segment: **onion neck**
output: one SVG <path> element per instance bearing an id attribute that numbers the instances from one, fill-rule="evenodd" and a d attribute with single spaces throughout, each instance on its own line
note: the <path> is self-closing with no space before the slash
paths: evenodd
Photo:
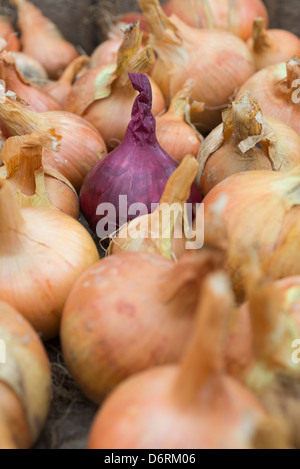
<path id="1" fill-rule="evenodd" d="M 9 130 L 13 135 L 22 135 L 36 132 L 38 130 L 43 126 L 42 118 L 41 114 L 37 114 L 25 109 L 16 102 L 10 99 L 2 94 L 0 97 L 0 118 L 5 124 Z"/>
<path id="2" fill-rule="evenodd" d="M 207 278 L 202 288 L 200 298 L 197 309 L 197 318 L 195 326 L 195 332 L 186 352 L 181 364 L 175 386 L 176 395 L 182 404 L 192 406 L 198 398 L 199 394 L 204 387 L 208 386 L 212 383 L 217 384 L 224 373 L 224 344 L 226 335 L 227 325 L 234 304 L 232 294 L 228 278 L 223 273 L 218 273 Z M 214 399 L 213 387 L 211 389 L 211 398 Z M 216 392 L 221 389 L 217 385 Z"/>
<path id="3" fill-rule="evenodd" d="M 60 82 L 58 83 L 64 83 L 70 85 L 71 85 L 78 74 L 84 67 L 88 62 L 89 61 L 89 57 L 85 56 L 79 56 L 71 62 L 71 64 L 67 67 L 58 81 Z"/>
<path id="4" fill-rule="evenodd" d="M 154 36 L 159 40 L 165 40 L 167 35 L 169 35 L 168 39 L 170 40 L 176 36 L 177 29 L 168 18 L 163 11 L 159 2 L 159 0 L 137 0 L 150 26 L 151 31 Z"/>
<path id="5" fill-rule="evenodd" d="M 144 49 L 132 57 L 120 72 L 113 85 L 114 88 L 127 88 L 126 93 L 135 94 L 134 90 L 132 89 L 132 85 L 129 77 L 129 73 L 140 73 L 147 74 L 151 69 L 155 61 L 155 56 L 153 50 L 151 46 L 146 46 Z"/>
<path id="6" fill-rule="evenodd" d="M 254 52 L 259 53 L 271 47 L 271 41 L 266 29 L 265 19 L 263 18 L 258 18 L 254 21 L 253 26 L 253 40 Z"/>
<path id="7" fill-rule="evenodd" d="M 185 120 L 187 106 L 188 106 L 191 98 L 193 86 L 193 80 L 188 80 L 185 85 L 175 96 L 171 102 L 169 109 L 166 115 L 170 115 L 180 120 Z"/>
<path id="8" fill-rule="evenodd" d="M 187 155 L 182 162 L 169 179 L 164 192 L 162 196 L 160 201 L 160 205 L 166 203 L 170 205 L 178 203 L 184 203 L 188 200 L 190 193 L 192 185 L 196 177 L 198 170 L 199 166 L 195 158 L 191 155 Z"/>
<path id="9" fill-rule="evenodd" d="M 35 171 L 39 170 L 42 166 L 42 158 L 43 146 L 38 147 L 20 148 L 19 166 L 16 178 L 15 179 L 15 183 L 18 189 L 22 194 L 30 196 L 35 194 L 36 190 L 36 186 Z"/>

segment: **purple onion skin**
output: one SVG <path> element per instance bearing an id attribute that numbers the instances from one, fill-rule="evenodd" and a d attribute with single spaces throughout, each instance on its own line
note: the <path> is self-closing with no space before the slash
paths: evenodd
<path id="1" fill-rule="evenodd" d="M 161 148 L 156 137 L 156 121 L 151 111 L 152 105 L 152 92 L 150 83 L 146 74 L 129 74 L 134 89 L 140 92 L 134 103 L 132 111 L 132 119 L 128 126 L 126 134 L 120 146 L 97 164 L 89 173 L 85 179 L 80 194 L 81 209 L 92 230 L 96 232 L 97 225 L 104 215 L 96 215 L 99 204 L 110 203 L 116 208 L 116 225 L 111 226 L 111 234 L 126 223 L 141 214 L 128 215 L 128 209 L 132 204 L 141 203 L 146 204 L 149 215 L 151 211 L 151 204 L 159 203 L 169 178 L 178 166 L 177 162 Z M 126 219 L 119 217 L 119 195 L 127 195 L 127 210 Z M 200 202 L 201 198 L 197 189 L 193 187 L 192 194 L 193 202 Z"/>

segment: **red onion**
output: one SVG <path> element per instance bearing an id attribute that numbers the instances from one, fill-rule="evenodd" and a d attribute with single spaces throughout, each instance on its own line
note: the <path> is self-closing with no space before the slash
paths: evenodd
<path id="1" fill-rule="evenodd" d="M 86 178 L 81 190 L 80 197 L 82 212 L 93 230 L 96 231 L 97 223 L 104 218 L 104 214 L 97 215 L 97 208 L 100 204 L 109 203 L 116 208 L 116 216 L 109 228 L 110 234 L 127 222 L 133 220 L 139 213 L 132 215 L 128 213 L 129 207 L 137 203 L 143 203 L 147 208 L 148 213 L 152 212 L 151 205 L 159 202 L 169 178 L 178 166 L 177 162 L 160 147 L 155 134 L 156 124 L 155 119 L 151 111 L 152 101 L 152 92 L 149 78 L 143 74 L 129 74 L 134 89 L 140 92 L 134 103 L 132 111 L 132 118 L 123 141 L 119 147 L 111 153 L 92 169 Z M 127 197 L 127 211 L 126 218 L 119 215 L 120 203 L 119 195 Z"/>

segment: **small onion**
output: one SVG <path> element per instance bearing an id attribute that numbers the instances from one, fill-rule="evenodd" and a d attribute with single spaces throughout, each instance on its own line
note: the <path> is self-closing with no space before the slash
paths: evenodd
<path id="1" fill-rule="evenodd" d="M 12 0 L 10 1 L 18 7 L 18 25 L 21 31 L 21 41 L 23 52 L 37 59 L 44 67 L 51 78 L 55 79 L 59 77 L 72 60 L 79 55 L 77 51 L 73 45 L 65 40 L 52 21 L 45 17 L 38 8 L 32 3 L 25 0 Z"/>
<path id="2" fill-rule="evenodd" d="M 185 85 L 176 95 L 171 102 L 169 110 L 164 114 L 156 118 L 156 133 L 158 141 L 167 153 L 180 163 L 187 154 L 190 154 L 197 158 L 203 138 L 197 131 L 195 127 L 191 124 L 190 113 L 190 102 L 193 86 L 193 80 L 188 80 Z"/>
<path id="3" fill-rule="evenodd" d="M 199 166 L 198 181 L 202 195 L 207 195 L 210 190 L 226 178 L 236 173 L 254 170 L 265 170 L 286 172 L 300 165 L 300 137 L 294 130 L 279 120 L 263 116 L 262 112 L 257 102 L 249 91 L 239 97 L 223 114 L 223 123 L 210 133 L 204 142 L 198 156 Z"/>
<path id="4" fill-rule="evenodd" d="M 300 54 L 300 39 L 295 35 L 287 31 L 278 29 L 266 30 L 266 26 L 264 18 L 258 18 L 254 21 L 253 28 L 253 37 L 249 39 L 247 44 L 250 50 L 253 55 L 257 71 L 278 63 L 289 60 L 293 56 Z"/>
<path id="5" fill-rule="evenodd" d="M 112 150 L 123 140 L 130 118 L 131 108 L 138 93 L 133 89 L 127 73 L 148 73 L 156 60 L 153 51 L 149 45 L 139 52 L 142 38 L 138 23 L 126 29 L 123 42 L 118 54 L 117 69 L 110 66 L 91 70 L 78 79 L 73 86 L 66 103 L 66 110 L 82 116 L 97 128 L 103 137 L 108 148 Z M 157 85 L 151 79 L 151 84 L 153 95 L 153 114 L 157 115 L 165 109 L 165 103 L 162 94 Z"/>
<path id="6" fill-rule="evenodd" d="M 85 272 L 74 287 L 69 297 L 64 310 L 61 328 L 61 338 L 64 358 L 69 369 L 76 381 L 87 396 L 96 403 L 100 403 L 104 395 L 111 391 L 115 386 L 128 377 L 138 372 L 160 364 L 177 362 L 181 356 L 191 333 L 199 290 L 206 275 L 210 272 L 220 268 L 224 259 L 220 253 L 206 250 L 197 255 L 186 255 L 176 264 L 158 255 L 141 252 L 136 253 L 126 252 L 109 257 L 96 264 Z"/>
<path id="7" fill-rule="evenodd" d="M 256 253 L 261 269 L 274 280 L 300 274 L 299 244 L 300 234 L 300 171 L 298 167 L 287 174 L 265 171 L 254 171 L 236 174 L 225 180 L 211 190 L 204 200 L 205 214 L 205 239 L 207 243 L 212 242 L 217 246 L 224 241 L 224 237 L 228 239 L 227 256 L 227 267 L 232 279 L 237 298 L 243 300 L 245 292 L 245 275 L 244 271 L 245 253 L 252 252 Z"/>
<path id="8" fill-rule="evenodd" d="M 48 208 L 34 207 L 19 209 L 14 195 L 7 182 L 0 178 L 0 300 L 5 301 L 15 308 L 29 321 L 45 340 L 55 337 L 58 332 L 61 314 L 68 296 L 75 282 L 85 270 L 99 259 L 96 247 L 88 232 L 75 220 L 59 211 Z"/>
<path id="9" fill-rule="evenodd" d="M 33 206 L 56 208 L 76 219 L 79 219 L 79 202 L 77 194 L 75 190 L 68 180 L 56 171 L 51 168 L 43 168 L 42 159 L 43 148 L 57 149 L 59 137 L 53 136 L 53 132 L 46 132 L 17 137 L 11 137 L 5 143 L 1 156 L 4 163 L 5 167 L 0 168 L 0 176 L 8 181 L 13 191 L 16 195 L 19 207 L 21 208 Z"/>
<path id="10" fill-rule="evenodd" d="M 263 111 L 264 115 L 278 119 L 291 127 L 300 135 L 300 57 L 294 57 L 286 63 L 282 63 L 268 67 L 258 72 L 245 83 L 241 88 L 238 94 L 238 99 L 245 91 L 249 91 L 254 95 Z"/>
<path id="11" fill-rule="evenodd" d="M 180 364 L 171 366 L 158 367 L 135 376 L 123 383 L 106 401 L 96 417 L 89 439 L 89 449 L 95 449 L 163 449 L 253 449 L 257 432 L 267 419 L 266 413 L 255 397 L 237 381 L 226 374 L 223 355 L 226 325 L 232 306 L 232 298 L 228 278 L 220 273 L 210 277 L 205 281 L 199 301 L 196 326 L 194 334 Z"/>
<path id="12" fill-rule="evenodd" d="M 43 112 L 60 110 L 61 108 L 58 102 L 54 98 L 37 86 L 31 83 L 24 78 L 22 76 L 16 66 L 13 54 L 5 51 L 0 54 L 0 79 L 4 81 L 7 88 L 15 93 L 27 103 L 26 108 L 35 112 Z"/>
<path id="13" fill-rule="evenodd" d="M 6 303 L 0 301 L 0 337 L 6 346 L 6 363 L 0 365 L 0 449 L 26 449 L 31 447 L 36 441 L 45 423 L 50 404 L 51 392 L 51 385 L 50 364 L 39 338 L 32 328 L 18 312 Z"/>
<path id="14" fill-rule="evenodd" d="M 71 182 L 78 192 L 85 177 L 91 168 L 102 158 L 106 155 L 106 147 L 102 138 L 95 128 L 83 119 L 70 113 L 60 111 L 56 111 L 41 113 L 35 113 L 22 108 L 19 104 L 10 99 L 12 93 L 6 93 L 0 88 L 0 118 L 9 130 L 14 136 L 40 132 L 47 132 L 50 128 L 55 129 L 56 134 L 62 137 L 61 144 L 61 148 L 59 152 L 54 152 L 45 148 L 43 159 L 43 163 L 50 166 L 58 171 Z"/>
<path id="15" fill-rule="evenodd" d="M 263 17 L 268 23 L 268 13 L 264 3 L 260 0 L 191 0 L 168 0 L 163 8 L 167 15 L 175 14 L 187 24 L 195 28 L 214 28 L 223 29 L 235 34 L 246 41 L 251 35 L 253 21 L 258 17 Z"/>
<path id="16" fill-rule="evenodd" d="M 158 57 L 151 75 L 162 91 L 168 103 L 169 103 L 190 77 L 194 80 L 192 99 L 197 102 L 205 102 L 206 110 L 192 107 L 191 112 L 192 121 L 201 132 L 208 132 L 221 122 L 221 109 L 229 103 L 236 90 L 256 71 L 251 53 L 243 41 L 230 33 L 214 29 L 193 29 L 174 16 L 168 19 L 161 9 L 158 0 L 139 0 L 140 5 L 150 25 L 152 33 L 150 43 Z"/>

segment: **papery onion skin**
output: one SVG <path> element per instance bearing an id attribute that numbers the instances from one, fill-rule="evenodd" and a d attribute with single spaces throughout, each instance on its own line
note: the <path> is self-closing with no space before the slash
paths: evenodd
<path id="1" fill-rule="evenodd" d="M 58 153 L 45 149 L 43 157 L 43 162 L 57 170 L 70 181 L 77 191 L 79 191 L 83 181 L 90 169 L 106 155 L 106 146 L 101 136 L 93 126 L 80 117 L 70 113 L 59 111 L 55 111 L 44 113 L 35 113 L 28 111 L 4 96 L 0 96 L 0 117 L 10 131 L 12 135 L 22 135 L 42 131 L 47 131 L 51 128 L 55 129 L 55 132 L 62 137 L 61 144 L 61 148 Z"/>
<path id="2" fill-rule="evenodd" d="M 21 75 L 26 79 L 34 83 L 38 83 L 42 82 L 44 84 L 48 79 L 48 75 L 46 71 L 42 65 L 38 61 L 32 57 L 22 52 L 13 52 L 13 56 L 15 60 L 16 65 Z"/>
<path id="3" fill-rule="evenodd" d="M 191 2 L 187 0 L 168 0 L 163 8 L 167 15 L 175 14 L 191 27 L 200 28 L 214 27 L 227 30 L 245 40 L 251 36 L 252 28 L 252 24 L 255 18 L 263 16 L 268 23 L 268 13 L 266 8 L 261 0 L 239 0 L 232 2 L 229 0 L 211 0 L 207 2 L 200 0 L 193 1 L 193 8 L 191 8 Z M 205 7 L 208 2 L 208 11 Z"/>
<path id="4" fill-rule="evenodd" d="M 226 236 L 229 241 L 227 252 L 227 268 L 232 279 L 236 295 L 239 300 L 243 301 L 245 293 L 245 281 L 243 269 L 244 253 L 253 251 L 257 253 L 258 259 L 263 271 L 273 279 L 277 280 L 286 277 L 300 274 L 298 258 L 299 246 L 300 214 L 299 198 L 300 179 L 297 169 L 286 174 L 272 172 L 258 171 L 236 174 L 226 179 L 211 190 L 204 200 L 205 216 L 205 236 L 206 242 L 215 240 L 217 243 Z"/>
<path id="5" fill-rule="evenodd" d="M 201 192 L 203 196 L 207 195 L 214 187 L 228 177 L 234 174 L 247 171 L 263 170 L 287 172 L 300 165 L 300 139 L 298 134 L 290 127 L 279 120 L 263 116 L 257 102 L 246 93 L 233 103 L 236 107 L 243 106 L 243 114 L 234 117 L 238 120 L 231 129 L 227 129 L 226 121 L 215 129 L 211 133 L 204 142 L 198 156 L 198 160 L 201 169 L 198 178 Z M 251 145 L 247 151 L 243 152 L 239 147 L 240 143 L 246 142 L 246 138 L 252 138 L 261 133 L 260 143 Z M 269 139 L 273 138 L 274 142 L 267 140 L 267 133 L 263 133 L 261 122 L 270 129 Z M 243 137 L 239 135 L 239 129 L 245 132 Z M 246 129 L 248 124 L 249 128 L 248 133 Z M 258 127 L 255 131 L 255 123 Z"/>
<path id="6" fill-rule="evenodd" d="M 17 203 L 8 185 L 4 180 L 0 179 L 0 212 L 3 220 L 0 232 L 1 245 L 0 250 L 0 300 L 5 301 L 17 309 L 34 327 L 45 341 L 58 335 L 60 319 L 65 302 L 75 282 L 84 271 L 99 259 L 98 251 L 92 239 L 86 230 L 74 219 L 58 211 L 47 208 L 25 208 L 21 210 L 17 207 Z"/>
<path id="7" fill-rule="evenodd" d="M 201 133 L 210 131 L 221 122 L 221 110 L 229 104 L 236 91 L 255 71 L 254 61 L 248 48 L 242 40 L 227 32 L 213 29 L 200 30 L 191 28 L 174 16 L 169 19 L 164 16 L 156 0 L 139 0 L 140 5 L 144 11 L 152 28 L 150 43 L 158 57 L 151 75 L 162 91 L 168 104 L 188 79 L 194 79 L 194 86 L 191 100 L 204 103 L 206 107 L 205 111 L 200 112 L 192 107 L 191 112 L 192 121 Z"/>
<path id="8" fill-rule="evenodd" d="M 21 47 L 19 39 L 16 32 L 15 31 L 12 26 L 11 21 L 9 18 L 0 15 L 0 38 L 4 39 L 7 43 L 6 50 L 14 52 L 19 52 Z"/>
<path id="9" fill-rule="evenodd" d="M 254 58 L 257 72 L 265 68 L 288 60 L 295 55 L 300 55 L 300 40 L 294 33 L 280 29 L 276 29 L 266 30 L 265 26 L 265 22 L 263 18 L 257 18 L 254 23 L 253 30 L 253 37 L 248 40 L 247 44 Z"/>
<path id="10" fill-rule="evenodd" d="M 246 91 L 250 91 L 254 95 L 263 111 L 264 115 L 278 119 L 291 127 L 300 135 L 300 95 L 299 86 L 296 81 L 300 76 L 300 72 L 295 78 L 295 87 L 291 86 L 294 80 L 289 84 L 287 76 L 287 64 L 283 62 L 266 68 L 258 72 L 245 82 L 239 91 L 237 98 Z M 299 59 L 296 58 L 291 60 L 297 66 Z"/>
<path id="11" fill-rule="evenodd" d="M 97 215 L 97 207 L 103 203 L 109 203 L 116 208 L 116 218 L 110 233 L 115 231 L 122 225 L 135 218 L 139 214 L 133 215 L 128 213 L 131 205 L 142 202 L 147 208 L 148 213 L 152 213 L 152 205 L 159 202 L 169 178 L 178 165 L 158 144 L 155 134 L 155 119 L 151 112 L 152 92 L 150 82 L 147 76 L 142 74 L 129 74 L 135 90 L 139 90 L 140 94 L 136 99 L 132 111 L 132 119 L 127 129 L 125 137 L 121 145 L 92 169 L 85 180 L 80 193 L 80 203 L 82 211 L 92 230 L 96 232 L 98 222 L 103 219 L 103 215 Z M 126 213 L 119 214 L 119 196 L 127 196 Z M 122 221 L 119 216 L 123 217 Z"/>
<path id="12" fill-rule="evenodd" d="M 223 366 L 221 330 L 224 335 L 225 311 L 228 312 L 229 300 L 223 289 L 223 274 L 219 274 L 205 282 L 198 310 L 195 332 L 179 365 L 158 367 L 136 375 L 122 384 L 117 389 L 108 399 L 96 417 L 91 432 L 88 445 L 90 449 L 113 448 L 121 447 L 127 449 L 200 449 L 251 448 L 256 428 L 265 418 L 265 412 L 251 393 L 245 388 L 225 374 Z M 219 314 L 221 309 L 224 309 L 224 317 Z M 247 431 L 242 431 L 247 421 Z M 210 353 L 213 344 L 215 348 L 214 352 Z"/>
<path id="13" fill-rule="evenodd" d="M 32 84 L 24 78 L 22 77 L 17 68 L 12 53 L 2 52 L 0 55 L 0 79 L 4 81 L 7 89 L 12 91 L 15 93 L 27 103 L 26 109 L 36 112 L 44 112 L 61 110 L 61 107 L 55 99 L 38 87 Z"/>
<path id="14" fill-rule="evenodd" d="M 37 439 L 45 423 L 50 404 L 51 392 L 51 385 L 50 364 L 45 351 L 37 335 L 32 328 L 18 312 L 6 303 L 0 301 L 0 338 L 5 341 L 7 349 L 7 363 L 0 367 L 0 449 L 26 449 L 31 447 Z"/>
<path id="15" fill-rule="evenodd" d="M 18 8 L 18 25 L 21 31 L 21 38 L 22 50 L 27 54 L 32 56 L 36 59 L 45 67 L 50 78 L 56 79 L 60 76 L 69 63 L 79 55 L 74 46 L 63 38 L 55 25 L 47 18 L 40 11 L 33 3 L 23 0 L 11 0 Z"/>

